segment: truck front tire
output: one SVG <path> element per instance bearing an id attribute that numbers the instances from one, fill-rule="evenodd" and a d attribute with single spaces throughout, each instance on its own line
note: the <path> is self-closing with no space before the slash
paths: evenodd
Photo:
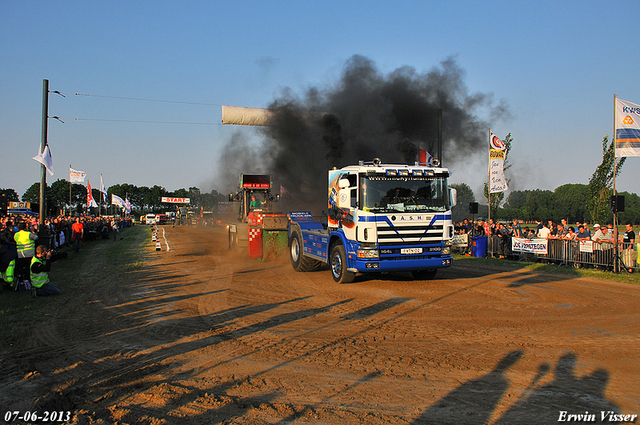
<path id="1" fill-rule="evenodd" d="M 292 231 L 292 234 L 289 243 L 290 260 L 295 271 L 302 272 L 309 272 L 318 269 L 321 264 L 319 261 L 310 258 L 303 255 L 303 243 L 302 236 L 299 230 Z"/>
<path id="2" fill-rule="evenodd" d="M 342 284 L 345 283 L 349 283 L 353 281 L 355 277 L 355 273 L 348 271 L 347 258 L 345 249 L 342 244 L 337 244 L 332 247 L 330 258 L 330 265 L 332 276 L 335 282 Z"/>

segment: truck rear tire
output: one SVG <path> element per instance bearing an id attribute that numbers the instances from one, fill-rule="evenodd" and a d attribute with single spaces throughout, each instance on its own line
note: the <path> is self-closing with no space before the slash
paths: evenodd
<path id="1" fill-rule="evenodd" d="M 436 275 L 437 273 L 437 269 L 429 269 L 425 270 L 417 270 L 411 271 L 412 274 L 415 280 L 429 280 L 433 279 Z"/>
<path id="2" fill-rule="evenodd" d="M 291 263 L 295 271 L 302 272 L 310 272 L 318 269 L 321 264 L 321 262 L 310 258 L 303 255 L 303 243 L 302 236 L 299 230 L 294 230 L 289 241 L 289 250 Z"/>
<path id="3" fill-rule="evenodd" d="M 347 257 L 345 249 L 342 244 L 337 244 L 332 247 L 330 258 L 330 265 L 332 276 L 335 282 L 342 284 L 352 282 L 355 277 L 355 273 L 348 271 Z"/>

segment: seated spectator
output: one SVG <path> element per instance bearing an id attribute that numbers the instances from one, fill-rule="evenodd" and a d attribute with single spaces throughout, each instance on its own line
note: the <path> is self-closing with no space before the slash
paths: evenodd
<path id="1" fill-rule="evenodd" d="M 52 283 L 49 280 L 48 272 L 50 271 L 50 267 L 51 252 L 46 249 L 43 245 L 39 245 L 36 249 L 36 254 L 32 259 L 30 268 L 31 274 L 31 281 L 32 289 L 31 293 L 33 297 L 41 296 L 56 295 L 61 294 L 61 291 Z"/>

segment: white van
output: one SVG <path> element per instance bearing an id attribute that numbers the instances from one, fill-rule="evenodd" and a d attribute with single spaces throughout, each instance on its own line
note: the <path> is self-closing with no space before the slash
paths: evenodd
<path id="1" fill-rule="evenodd" d="M 156 223 L 156 214 L 151 214 L 151 213 L 146 215 L 146 224 L 149 225 L 155 225 Z"/>

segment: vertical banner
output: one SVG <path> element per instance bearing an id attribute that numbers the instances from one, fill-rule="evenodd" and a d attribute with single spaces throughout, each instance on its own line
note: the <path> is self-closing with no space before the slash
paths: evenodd
<path id="1" fill-rule="evenodd" d="M 640 156 L 640 105 L 636 104 L 616 98 L 615 101 L 615 157 Z"/>
<path id="2" fill-rule="evenodd" d="M 489 193 L 505 192 L 508 188 L 507 183 L 504 173 L 504 163 L 506 147 L 504 143 L 489 129 L 490 146 L 489 153 Z"/>

